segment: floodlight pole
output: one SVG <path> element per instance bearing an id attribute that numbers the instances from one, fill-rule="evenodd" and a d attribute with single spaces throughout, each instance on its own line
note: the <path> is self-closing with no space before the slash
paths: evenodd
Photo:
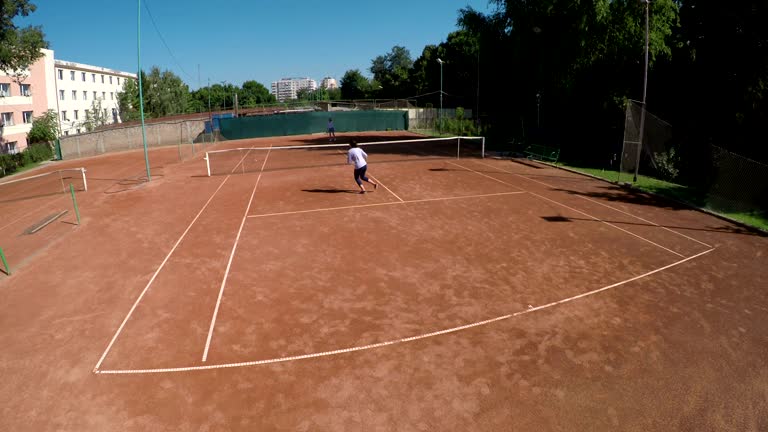
<path id="1" fill-rule="evenodd" d="M 442 132 L 443 118 L 443 64 L 444 62 L 439 58 L 437 58 L 437 60 L 440 65 L 440 114 L 439 116 L 440 126 L 439 130 L 441 134 Z"/>
<path id="2" fill-rule="evenodd" d="M 648 76 L 649 50 L 649 10 L 650 0 L 643 0 L 645 4 L 645 56 L 644 79 L 643 89 L 642 106 L 639 133 L 639 140 L 636 158 L 636 163 L 633 182 L 637 182 L 638 176 L 641 153 L 643 144 L 646 113 L 647 86 Z"/>
<path id="3" fill-rule="evenodd" d="M 148 152 L 145 127 L 144 116 L 143 91 L 142 87 L 140 43 L 141 38 L 140 31 L 141 0 L 138 0 L 138 16 L 137 21 L 138 25 L 137 38 L 138 66 L 138 81 L 140 105 L 140 113 L 142 129 L 142 133 L 144 153 L 147 177 L 147 181 L 151 182 L 150 167 L 148 156 Z"/>

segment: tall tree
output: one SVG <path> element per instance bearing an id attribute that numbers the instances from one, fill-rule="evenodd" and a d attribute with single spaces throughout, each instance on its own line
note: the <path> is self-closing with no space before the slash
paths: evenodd
<path id="1" fill-rule="evenodd" d="M 16 16 L 27 16 L 36 10 L 36 6 L 27 0 L 2 0 L 0 4 L 0 70 L 12 75 L 20 73 L 31 65 L 38 59 L 43 56 L 41 49 L 49 47 L 43 32 L 40 26 L 28 26 L 20 29 L 12 22 Z"/>
<path id="2" fill-rule="evenodd" d="M 382 97 L 402 97 L 406 96 L 408 91 L 407 86 L 409 73 L 413 65 L 409 50 L 401 46 L 394 46 L 390 52 L 373 60 L 370 70 L 373 75 L 373 79 L 380 84 Z"/>
<path id="3" fill-rule="evenodd" d="M 347 99 L 361 99 L 366 97 L 371 90 L 371 83 L 369 79 L 362 75 L 359 69 L 355 69 L 353 70 L 348 70 L 340 80 L 340 85 L 342 98 Z"/>
<path id="4" fill-rule="evenodd" d="M 157 66 L 153 66 L 146 78 L 146 82 L 141 82 L 144 84 L 145 114 L 149 117 L 162 117 L 185 112 L 189 95 L 189 90 L 187 85 L 177 75 L 167 70 L 161 72 Z"/>
<path id="5" fill-rule="evenodd" d="M 140 119 L 140 114 L 138 81 L 131 79 L 124 79 L 122 89 L 118 94 L 118 107 L 120 115 L 122 121 L 131 121 Z M 146 82 L 146 75 L 142 70 L 142 81 Z"/>

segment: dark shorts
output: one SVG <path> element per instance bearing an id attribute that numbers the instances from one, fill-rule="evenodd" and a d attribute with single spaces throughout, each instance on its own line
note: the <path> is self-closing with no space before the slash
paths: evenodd
<path id="1" fill-rule="evenodd" d="M 329 128 L 328 129 L 328 133 L 333 133 L 335 132 L 335 128 L 331 127 Z"/>
<path id="2" fill-rule="evenodd" d="M 365 174 L 367 170 L 367 165 L 364 166 L 360 168 L 356 168 L 354 171 L 354 177 L 357 184 L 360 185 L 361 183 L 361 179 L 367 181 L 369 180 L 366 176 Z"/>

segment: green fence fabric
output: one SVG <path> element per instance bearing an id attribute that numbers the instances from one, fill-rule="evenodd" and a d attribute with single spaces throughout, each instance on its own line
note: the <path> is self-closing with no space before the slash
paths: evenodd
<path id="1" fill-rule="evenodd" d="M 262 137 L 296 135 L 326 132 L 329 117 L 333 119 L 336 132 L 348 132 L 390 130 L 408 130 L 408 111 L 374 110 L 372 111 L 338 112 L 316 112 L 290 113 L 232 118 L 228 119 L 224 118 L 220 119 L 221 135 L 230 140 Z"/>

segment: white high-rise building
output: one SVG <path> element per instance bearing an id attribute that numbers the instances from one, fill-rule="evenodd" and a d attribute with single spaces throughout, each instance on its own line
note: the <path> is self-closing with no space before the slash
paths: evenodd
<path id="1" fill-rule="evenodd" d="M 334 78 L 330 77 L 324 77 L 321 82 L 321 87 L 327 89 L 334 89 L 338 88 L 337 82 Z"/>
<path id="2" fill-rule="evenodd" d="M 99 116 L 108 124 L 120 122 L 118 100 L 118 93 L 122 90 L 125 79 L 137 80 L 137 74 L 78 63 L 59 60 L 55 60 L 55 70 L 52 78 L 56 93 L 55 99 L 49 101 L 49 108 L 58 111 L 63 136 L 86 131 L 85 123 L 94 117 L 94 109 L 99 110 Z"/>
<path id="3" fill-rule="evenodd" d="M 297 98 L 297 91 L 304 89 L 308 89 L 313 91 L 317 89 L 316 81 L 310 78 L 281 78 L 283 79 L 271 83 L 271 92 L 279 102 L 284 102 L 284 101 Z"/>

